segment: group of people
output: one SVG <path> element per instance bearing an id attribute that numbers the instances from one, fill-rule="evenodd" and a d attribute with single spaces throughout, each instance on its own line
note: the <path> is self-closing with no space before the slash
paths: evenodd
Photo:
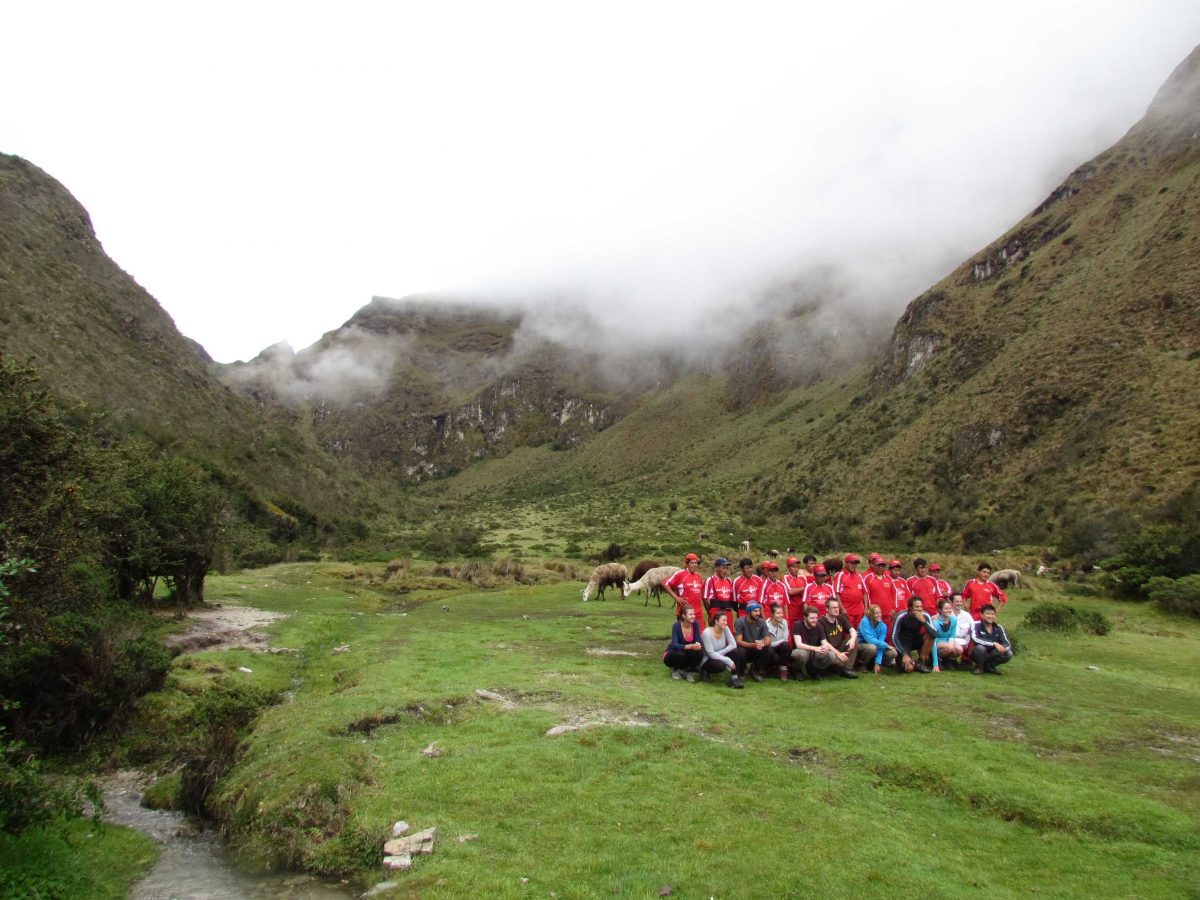
<path id="1" fill-rule="evenodd" d="M 957 593 L 940 575 L 940 567 L 921 558 L 913 559 L 914 575 L 904 578 L 902 561 L 871 553 L 866 575 L 857 571 L 861 558 L 852 553 L 844 556 L 843 567 L 831 581 L 825 568 L 812 556 L 786 559 L 787 573 L 780 578 L 778 564 L 768 559 L 757 567 L 749 557 L 739 560 L 740 575 L 730 579 L 730 560 L 718 557 L 708 578 L 699 575 L 700 557 L 689 552 L 684 567 L 662 585 L 675 597 L 677 618 L 663 659 L 675 679 L 706 680 L 728 671 L 731 686 L 742 689 L 745 677 L 801 680 L 835 673 L 846 678 L 857 678 L 859 668 L 880 674 L 886 665 L 902 673 L 941 671 L 950 666 L 969 665 L 976 674 L 1001 674 L 997 667 L 1012 659 L 1013 645 L 996 618 L 997 608 L 1008 602 L 1004 591 L 990 581 L 992 566 L 980 562 L 975 576 Z"/>

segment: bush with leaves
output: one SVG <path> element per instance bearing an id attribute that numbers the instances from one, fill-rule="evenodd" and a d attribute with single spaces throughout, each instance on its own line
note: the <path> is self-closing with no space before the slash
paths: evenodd
<path id="1" fill-rule="evenodd" d="M 1091 610 L 1081 610 L 1071 605 L 1056 603 L 1045 603 L 1034 607 L 1027 613 L 1023 623 L 1025 627 L 1045 631 L 1074 632 L 1081 631 L 1085 633 L 1100 636 L 1108 634 L 1112 629 L 1112 622 L 1100 612 Z"/>
<path id="2" fill-rule="evenodd" d="M 1170 612 L 1200 617 L 1200 575 L 1189 575 L 1181 578 L 1173 579 L 1161 576 L 1152 577 L 1147 583 L 1146 589 L 1149 598 Z"/>

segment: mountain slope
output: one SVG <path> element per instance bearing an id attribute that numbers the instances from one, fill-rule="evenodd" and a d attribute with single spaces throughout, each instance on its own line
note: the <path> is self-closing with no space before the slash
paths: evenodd
<path id="1" fill-rule="evenodd" d="M 325 516 L 363 513 L 372 505 L 367 485 L 286 424 L 271 420 L 245 398 L 225 387 L 213 374 L 211 362 L 197 344 L 183 337 L 158 303 L 104 253 L 85 210 L 56 180 L 19 157 L 0 154 L 0 350 L 16 359 L 31 361 L 50 389 L 67 403 L 82 403 L 92 412 L 104 414 L 103 427 L 114 433 L 138 436 L 199 460 L 242 493 Z"/>

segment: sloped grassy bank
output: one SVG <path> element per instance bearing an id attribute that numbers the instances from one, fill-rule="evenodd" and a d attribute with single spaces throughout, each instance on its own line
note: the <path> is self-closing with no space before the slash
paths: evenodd
<path id="1" fill-rule="evenodd" d="M 274 863 L 352 876 L 367 886 L 382 877 L 379 850 L 393 820 L 440 828 L 437 852 L 398 877 L 402 896 L 655 894 L 665 884 L 679 897 L 754 896 L 786 877 L 786 890 L 811 896 L 866 894 L 946 896 L 981 887 L 995 894 L 1176 896 L 1197 886 L 1194 859 L 1200 844 L 1200 674 L 1200 627 L 1144 607 L 1062 595 L 1048 584 L 1018 591 L 1002 617 L 1020 638 L 1022 653 L 1001 678 L 964 673 L 750 686 L 745 690 L 670 681 L 660 661 L 670 612 L 633 601 L 579 604 L 577 582 L 523 584 L 499 577 L 490 591 L 436 579 L 395 594 L 381 571 L 313 564 L 277 567 L 211 581 L 208 597 L 292 614 L 272 627 L 273 644 L 295 654 L 203 653 L 178 659 L 169 690 L 148 701 L 169 731 L 173 691 L 201 697 L 238 688 L 286 698 L 261 712 L 205 801 L 242 853 Z M 1104 637 L 1022 630 L 1023 613 L 1048 598 L 1107 613 L 1116 628 Z M 839 875 L 827 878 L 813 862 L 834 855 L 845 863 Z M 562 723 L 583 727 L 555 737 L 545 732 Z"/>

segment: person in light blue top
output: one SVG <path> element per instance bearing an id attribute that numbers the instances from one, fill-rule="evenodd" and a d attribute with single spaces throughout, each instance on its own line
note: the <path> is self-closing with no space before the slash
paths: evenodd
<path id="1" fill-rule="evenodd" d="M 895 662 L 896 652 L 887 642 L 887 625 L 882 618 L 882 609 L 878 604 L 871 604 L 858 625 L 858 660 L 866 665 L 873 657 L 873 669 L 876 674 L 881 674 L 883 664 L 891 665 Z"/>
<path id="2" fill-rule="evenodd" d="M 943 662 L 961 659 L 962 650 L 956 641 L 958 622 L 953 610 L 953 605 L 949 599 L 943 599 L 938 602 L 938 614 L 931 619 L 930 626 L 933 632 L 933 644 L 932 655 L 934 672 L 940 672 Z"/>

